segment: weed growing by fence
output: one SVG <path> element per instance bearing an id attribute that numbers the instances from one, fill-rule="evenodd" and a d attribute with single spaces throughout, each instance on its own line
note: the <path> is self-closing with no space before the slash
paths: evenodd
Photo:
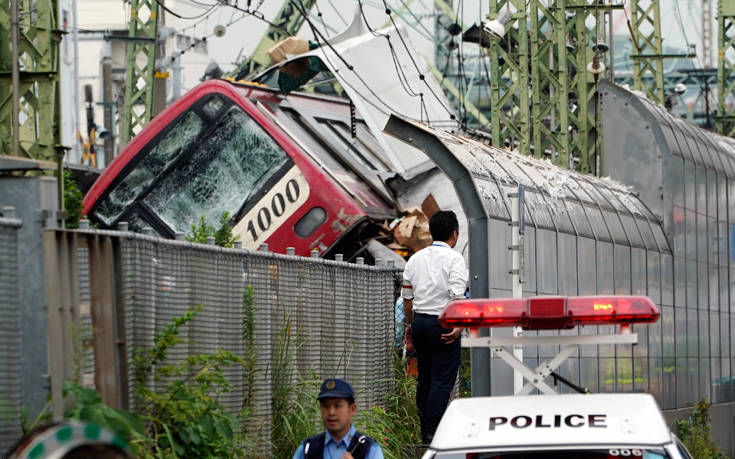
<path id="1" fill-rule="evenodd" d="M 83 196 L 76 183 L 73 179 L 70 171 L 65 170 L 63 174 L 64 188 L 64 209 L 67 216 L 64 223 L 65 228 L 70 229 L 75 229 L 79 227 L 79 221 L 82 216 L 83 206 L 82 207 Z"/>
<path id="2" fill-rule="evenodd" d="M 170 348 L 185 341 L 178 336 L 180 328 L 192 320 L 201 309 L 201 305 L 178 318 L 174 318 L 166 329 L 156 334 L 152 348 L 135 353 L 132 362 L 136 395 L 140 401 L 139 414 L 146 424 L 145 434 L 136 451 L 137 457 L 172 457 L 193 458 L 236 457 L 241 455 L 237 434 L 237 419 L 226 412 L 224 407 L 217 399 L 218 395 L 231 391 L 231 386 L 223 372 L 224 367 L 244 364 L 241 358 L 227 351 L 219 350 L 210 354 L 190 355 L 177 364 L 165 364 Z M 164 390 L 154 390 L 149 387 L 151 380 Z"/>
<path id="3" fill-rule="evenodd" d="M 305 378 L 297 374 L 294 363 L 295 354 L 305 341 L 294 329 L 293 323 L 288 315 L 284 314 L 284 325 L 278 333 L 278 342 L 269 373 L 272 386 L 272 424 L 271 437 L 274 457 L 290 457 L 303 439 L 315 434 L 320 428 L 321 420 L 316 400 L 319 381 L 317 377 Z"/>
<path id="4" fill-rule="evenodd" d="M 676 422 L 676 427 L 677 433 L 682 442 L 687 448 L 693 457 L 700 459 L 714 459 L 727 458 L 724 454 L 716 445 L 711 438 L 711 431 L 710 429 L 711 419 L 709 415 L 709 411 L 711 404 L 708 400 L 703 398 L 693 409 L 688 420 L 680 420 Z"/>
<path id="5" fill-rule="evenodd" d="M 386 395 L 385 405 L 377 405 L 365 410 L 359 410 L 353 422 L 357 429 L 378 441 L 387 459 L 411 457 L 413 453 L 410 449 L 421 443 L 419 419 L 415 399 L 417 380 L 406 373 L 406 360 L 396 357 L 394 365 L 394 377 L 389 382 L 394 391 Z"/>
<path id="6" fill-rule="evenodd" d="M 242 331 L 242 337 L 245 348 L 243 385 L 244 391 L 240 414 L 241 424 L 241 435 L 245 451 L 258 451 L 258 440 L 257 435 L 262 433 L 254 423 L 254 407 L 256 388 L 255 381 L 258 371 L 256 367 L 257 359 L 255 344 L 255 317 L 254 294 L 252 285 L 248 285 L 243 294 L 242 303 L 243 308 Z"/>
<path id="7" fill-rule="evenodd" d="M 208 237 L 215 237 L 215 245 L 229 248 L 233 247 L 234 243 L 237 239 L 232 232 L 232 227 L 230 224 L 229 212 L 226 211 L 221 214 L 219 222 L 219 227 L 215 228 L 207 223 L 204 216 L 200 216 L 200 223 L 197 225 L 192 225 L 192 234 L 186 237 L 186 241 L 204 244 Z"/>

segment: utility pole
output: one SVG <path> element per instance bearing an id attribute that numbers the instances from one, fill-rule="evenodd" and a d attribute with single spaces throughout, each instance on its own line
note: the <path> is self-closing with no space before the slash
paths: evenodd
<path id="1" fill-rule="evenodd" d="M 153 103 L 151 115 L 151 119 L 161 112 L 166 107 L 167 97 L 167 89 L 166 84 L 170 73 L 167 68 L 163 68 L 161 63 L 166 55 L 166 40 L 171 30 L 165 27 L 165 11 L 161 10 L 159 17 L 159 25 L 157 35 L 157 40 L 155 56 L 156 68 L 154 72 L 153 85 Z M 162 7 L 164 0 L 158 0 Z"/>
<path id="2" fill-rule="evenodd" d="M 712 68 L 712 0 L 702 0 L 702 25 L 701 23 L 702 31 L 702 44 L 703 64 L 705 68 Z"/>
<path id="3" fill-rule="evenodd" d="M 12 113 L 11 117 L 12 127 L 12 152 L 13 156 L 20 156 L 19 108 L 20 83 L 19 72 L 19 21 L 18 0 L 9 0 L 11 5 L 11 38 L 12 80 Z"/>
<path id="4" fill-rule="evenodd" d="M 103 80 L 103 101 L 104 127 L 107 133 L 104 139 L 104 161 L 105 167 L 109 166 L 115 156 L 114 147 L 114 141 L 115 137 L 114 133 L 113 118 L 112 81 L 112 59 L 110 55 L 110 42 L 105 43 L 105 54 L 102 60 Z"/>

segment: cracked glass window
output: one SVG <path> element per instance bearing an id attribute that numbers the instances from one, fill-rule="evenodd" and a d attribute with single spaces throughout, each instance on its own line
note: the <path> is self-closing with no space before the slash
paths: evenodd
<path id="1" fill-rule="evenodd" d="M 107 196 L 101 203 L 95 212 L 96 216 L 109 225 L 113 223 L 128 206 L 133 203 L 136 199 L 151 183 L 179 154 L 201 132 L 203 125 L 201 118 L 192 111 L 188 111 L 163 138 L 159 143 L 155 145 L 135 167 Z"/>
<path id="2" fill-rule="evenodd" d="M 238 106 L 232 106 L 220 119 L 210 134 L 192 147 L 188 159 L 180 164 L 177 169 L 166 175 L 143 201 L 174 231 L 190 232 L 192 224 L 198 224 L 202 215 L 210 225 L 217 225 L 223 212 L 229 212 L 230 216 L 235 215 L 251 197 L 256 198 L 290 162 L 290 158 L 264 130 Z"/>

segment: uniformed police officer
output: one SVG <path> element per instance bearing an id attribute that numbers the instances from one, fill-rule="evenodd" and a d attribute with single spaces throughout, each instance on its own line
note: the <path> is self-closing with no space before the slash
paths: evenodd
<path id="1" fill-rule="evenodd" d="M 322 418 L 327 431 L 303 440 L 292 459 L 383 459 L 382 450 L 375 440 L 357 431 L 350 421 L 357 409 L 354 399 L 354 392 L 349 383 L 341 379 L 329 378 L 322 383 L 318 397 Z"/>

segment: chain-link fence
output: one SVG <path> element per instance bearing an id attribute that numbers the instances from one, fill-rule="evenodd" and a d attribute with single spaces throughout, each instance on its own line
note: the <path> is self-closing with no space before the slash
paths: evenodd
<path id="1" fill-rule="evenodd" d="M 22 224 L 18 219 L 0 218 L 0 452 L 5 451 L 19 439 L 21 433 L 20 410 L 21 387 L 20 382 L 20 357 L 21 347 L 20 324 L 18 247 L 18 230 Z"/>
<path id="2" fill-rule="evenodd" d="M 162 331 L 175 318 L 200 305 L 202 309 L 180 334 L 186 341 L 172 349 L 167 363 L 177 362 L 189 355 L 225 350 L 245 358 L 248 352 L 248 342 L 252 341 L 256 359 L 255 386 L 248 388 L 246 370 L 241 366 L 232 366 L 225 371 L 234 389 L 222 398 L 223 405 L 233 414 L 239 413 L 246 393 L 254 394 L 252 418 L 266 435 L 270 430 L 272 393 L 279 383 L 276 369 L 283 369 L 291 354 L 294 371 L 286 383 L 294 383 L 299 376 L 310 378 L 340 377 L 349 380 L 355 389 L 357 402 L 363 409 L 382 402 L 389 389 L 393 370 L 395 269 L 268 253 L 231 249 L 108 231 L 56 231 L 45 239 L 70 248 L 48 252 L 75 255 L 77 276 L 66 276 L 72 284 L 68 290 L 79 303 L 77 320 L 91 322 L 93 329 L 104 333 L 92 333 L 93 353 L 86 352 L 85 368 L 93 369 L 95 381 L 105 400 L 135 409 L 133 368 L 130 363 L 135 350 L 151 347 L 156 333 Z M 252 340 L 248 340 L 245 320 L 249 304 L 255 317 Z M 105 381 L 116 380 L 113 390 Z M 58 266 L 70 266 L 63 260 L 59 260 Z M 118 392 L 126 387 L 128 392 L 122 396 Z"/>

